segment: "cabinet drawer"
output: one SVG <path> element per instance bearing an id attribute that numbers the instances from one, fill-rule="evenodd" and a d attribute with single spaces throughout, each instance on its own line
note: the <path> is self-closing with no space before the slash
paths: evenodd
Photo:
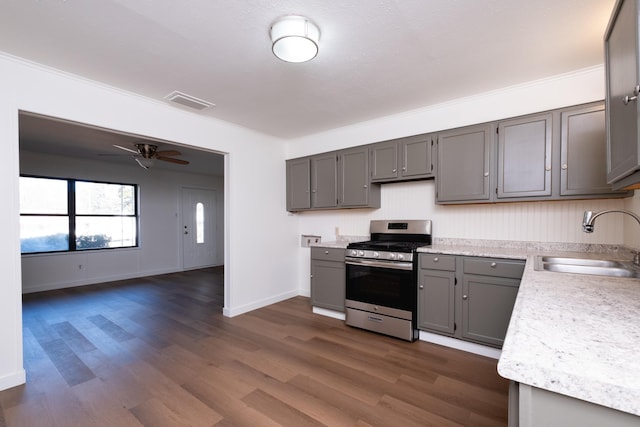
<path id="1" fill-rule="evenodd" d="M 453 271 L 455 270 L 456 256 L 451 255 L 433 254 L 426 254 L 422 253 L 424 254 L 420 254 L 419 260 L 420 264 L 420 268 L 425 269 L 431 269 Z"/>
<path id="2" fill-rule="evenodd" d="M 485 258 L 469 258 L 465 257 L 463 260 L 463 272 L 466 274 L 472 274 L 510 278 L 521 279 L 524 269 L 525 261 Z"/>
<path id="3" fill-rule="evenodd" d="M 344 262 L 345 254 L 345 249 L 339 248 L 313 247 L 311 249 L 311 259 L 320 260 L 333 261 Z"/>

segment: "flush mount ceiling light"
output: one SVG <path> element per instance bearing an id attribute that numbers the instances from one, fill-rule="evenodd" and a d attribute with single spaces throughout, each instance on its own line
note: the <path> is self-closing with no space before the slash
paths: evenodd
<path id="1" fill-rule="evenodd" d="M 270 33 L 272 42 L 272 49 L 275 56 L 284 61 L 296 63 L 305 62 L 314 58 L 318 52 L 318 44 L 320 33 L 319 28 L 306 17 L 294 15 L 290 15 L 279 19 L 272 25 Z"/>

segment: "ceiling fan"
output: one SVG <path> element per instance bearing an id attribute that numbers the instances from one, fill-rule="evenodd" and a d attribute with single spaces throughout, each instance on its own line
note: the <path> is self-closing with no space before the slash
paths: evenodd
<path id="1" fill-rule="evenodd" d="M 129 152 L 134 159 L 142 168 L 147 169 L 153 165 L 153 160 L 158 160 L 186 166 L 189 162 L 185 160 L 174 158 L 174 156 L 180 156 L 182 153 L 176 150 L 166 150 L 158 151 L 158 146 L 153 144 L 141 143 L 135 143 L 134 145 L 135 149 L 130 148 L 114 144 L 113 146 L 122 150 Z"/>

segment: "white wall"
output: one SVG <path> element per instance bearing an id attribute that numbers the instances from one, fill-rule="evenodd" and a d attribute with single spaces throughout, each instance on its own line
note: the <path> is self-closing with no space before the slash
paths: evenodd
<path id="1" fill-rule="evenodd" d="M 610 221 L 615 220 L 624 221 L 624 245 L 635 250 L 640 250 L 640 224 L 630 217 L 622 214 L 607 214 L 600 217 L 596 220 L 598 223 L 597 227 L 600 227 L 600 221 L 604 219 L 608 215 Z M 625 199 L 625 203 L 624 208 L 640 215 L 640 191 L 634 191 L 634 197 Z"/>
<path id="2" fill-rule="evenodd" d="M 583 233 L 580 226 L 584 210 L 621 209 L 625 203 L 623 199 L 486 204 L 447 206 L 434 205 L 434 181 L 420 181 L 407 183 L 383 184 L 381 196 L 381 208 L 377 210 L 364 209 L 306 212 L 296 214 L 300 234 L 320 234 L 324 240 L 334 240 L 336 227 L 341 235 L 367 236 L 369 219 L 432 219 L 434 237 L 519 241 L 624 244 L 627 230 L 620 216 L 611 215 L 600 217 L 594 234 Z M 287 158 L 291 158 L 406 136 L 432 132 L 575 105 L 604 99 L 604 67 L 600 66 L 492 92 L 477 95 L 447 103 L 337 129 L 287 142 Z M 301 268 L 298 278 L 304 293 L 309 291 L 308 249 L 299 248 L 298 258 Z"/>
<path id="3" fill-rule="evenodd" d="M 0 159 L 0 196 L 4 206 L 0 213 L 0 235 L 4 236 L 0 249 L 0 265 L 3 270 L 3 279 L 0 285 L 0 390 L 23 382 L 21 304 L 21 262 L 19 246 L 19 209 L 18 188 L 19 166 L 18 141 L 18 112 L 22 110 L 78 122 L 226 153 L 225 162 L 225 314 L 234 315 L 299 293 L 295 278 L 298 268 L 290 261 L 295 255 L 297 238 L 296 220 L 285 213 L 285 183 L 284 150 L 282 141 L 223 122 L 181 110 L 171 106 L 51 70 L 8 56 L 0 56 L 0 145 L 3 155 Z"/>
<path id="4" fill-rule="evenodd" d="M 133 163 L 129 166 L 84 159 L 79 159 L 21 151 L 20 156 L 20 173 L 66 178 L 70 178 L 139 184 L 140 248 L 72 253 L 42 254 L 26 255 L 22 257 L 22 282 L 23 292 L 31 292 L 168 273 L 182 270 L 181 195 L 182 187 L 211 189 L 216 193 L 218 208 L 214 213 L 216 220 L 216 258 L 211 265 L 222 265 L 224 261 L 224 179 L 220 177 L 168 171 L 156 168 L 145 170 Z"/>

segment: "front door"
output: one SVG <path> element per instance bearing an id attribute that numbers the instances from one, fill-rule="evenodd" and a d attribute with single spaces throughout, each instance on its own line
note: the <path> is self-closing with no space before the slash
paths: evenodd
<path id="1" fill-rule="evenodd" d="M 183 242 L 183 269 L 191 269 L 211 266 L 215 264 L 216 255 L 215 204 L 216 195 L 214 190 L 210 190 L 183 188 L 182 193 L 182 210 L 183 226 L 182 230 Z"/>

